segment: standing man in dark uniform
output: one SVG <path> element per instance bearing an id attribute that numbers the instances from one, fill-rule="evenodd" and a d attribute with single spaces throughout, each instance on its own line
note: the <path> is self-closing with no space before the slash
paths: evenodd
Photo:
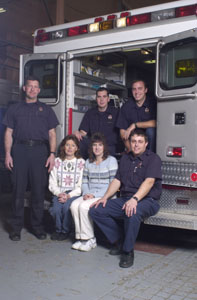
<path id="1" fill-rule="evenodd" d="M 156 148 L 156 102 L 154 98 L 152 99 L 147 96 L 147 92 L 148 90 L 146 84 L 143 80 L 136 80 L 132 82 L 132 91 L 133 99 L 129 99 L 123 106 L 120 111 L 119 117 L 117 123 L 117 127 L 120 128 L 120 133 L 121 137 L 125 144 L 127 151 L 131 151 L 130 150 L 129 136 L 132 130 L 136 128 L 141 128 L 145 130 L 148 137 L 148 148 L 154 152 L 155 152 Z"/>
<path id="2" fill-rule="evenodd" d="M 116 123 L 119 111 L 119 109 L 108 105 L 110 100 L 109 96 L 109 92 L 107 88 L 101 87 L 96 92 L 96 98 L 97 106 L 87 111 L 80 125 L 79 130 L 74 132 L 75 136 L 77 137 L 80 142 L 80 150 L 82 155 L 84 159 L 88 159 L 88 147 L 91 135 L 97 132 L 101 132 L 106 138 L 110 154 L 115 156 L 116 152 L 116 148 L 118 143 L 119 130 L 116 127 Z"/>
<path id="3" fill-rule="evenodd" d="M 134 246 L 140 227 L 141 222 L 146 218 L 157 213 L 159 209 L 159 205 L 158 201 L 161 194 L 161 181 L 162 177 L 161 172 L 161 161 L 158 155 L 147 149 L 148 139 L 146 133 L 141 129 L 136 129 L 131 132 L 129 139 L 131 148 L 131 152 L 122 156 L 116 176 L 109 186 L 107 191 L 103 197 L 93 204 L 89 212 L 89 213 L 93 220 L 103 232 L 107 238 L 113 245 L 110 254 L 115 255 L 121 254 L 119 266 L 125 268 L 132 266 L 134 259 Z M 122 241 L 122 232 L 117 220 L 123 219 L 124 223 L 124 238 Z M 119 190 L 120 187 L 121 197 L 114 199 L 108 199 L 111 197 Z"/>
<path id="4" fill-rule="evenodd" d="M 39 81 L 36 77 L 28 77 L 22 90 L 25 92 L 25 101 L 10 106 L 3 121 L 6 126 L 5 137 L 5 165 L 12 172 L 13 178 L 13 191 L 12 214 L 10 224 L 12 229 L 9 235 L 10 239 L 14 241 L 20 240 L 20 236 L 23 225 L 24 217 L 24 197 L 28 181 L 30 181 L 32 198 L 31 201 L 31 224 L 33 234 L 39 239 L 46 239 L 46 234 L 42 225 L 43 220 L 44 202 L 45 190 L 47 182 L 47 168 L 49 173 L 54 165 L 56 146 L 56 134 L 55 127 L 59 124 L 56 116 L 51 107 L 38 101 L 37 97 L 40 92 Z"/>

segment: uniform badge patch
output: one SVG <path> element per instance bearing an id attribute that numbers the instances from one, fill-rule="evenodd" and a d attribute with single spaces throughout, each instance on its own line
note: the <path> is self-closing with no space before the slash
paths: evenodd
<path id="1" fill-rule="evenodd" d="M 145 110 L 146 113 L 150 113 L 148 112 L 150 111 L 148 107 L 146 107 Z"/>
<path id="2" fill-rule="evenodd" d="M 43 110 L 43 108 L 41 107 L 39 107 L 39 111 L 42 112 Z"/>
<path id="3" fill-rule="evenodd" d="M 112 115 L 110 115 L 112 114 L 108 115 L 108 119 L 111 120 L 112 120 Z"/>

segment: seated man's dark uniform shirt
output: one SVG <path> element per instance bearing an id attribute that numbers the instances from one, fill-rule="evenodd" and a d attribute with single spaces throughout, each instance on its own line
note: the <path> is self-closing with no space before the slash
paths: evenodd
<path id="1" fill-rule="evenodd" d="M 120 111 L 116 125 L 118 128 L 126 130 L 130 125 L 134 123 L 147 121 L 152 120 L 156 120 L 156 102 L 154 99 L 150 99 L 147 95 L 145 101 L 141 107 L 138 107 L 135 100 L 131 98 L 123 105 Z"/>
<path id="2" fill-rule="evenodd" d="M 119 109 L 113 107 L 108 105 L 106 111 L 102 112 L 99 111 L 97 107 L 95 107 L 87 111 L 83 118 L 83 119 L 80 125 L 79 130 L 83 130 L 83 131 L 87 132 L 87 136 L 90 137 L 96 132 L 101 132 L 106 138 L 107 143 L 109 147 L 110 152 L 113 156 L 116 152 L 116 148 L 118 141 L 119 130 L 116 127 L 116 123 L 119 112 Z"/>
<path id="3" fill-rule="evenodd" d="M 138 190 L 143 181 L 147 178 L 155 178 L 155 182 L 152 188 L 146 197 L 150 197 L 156 200 L 160 198 L 162 186 L 161 183 L 162 176 L 161 171 L 161 161 L 158 155 L 147 149 L 141 156 L 134 157 L 131 152 L 122 156 L 120 163 L 119 168 L 115 177 L 117 179 L 121 182 L 121 187 L 120 191 L 122 197 L 132 197 Z"/>

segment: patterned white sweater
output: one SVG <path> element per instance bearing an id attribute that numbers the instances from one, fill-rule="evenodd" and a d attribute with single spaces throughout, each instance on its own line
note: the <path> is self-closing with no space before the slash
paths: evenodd
<path id="1" fill-rule="evenodd" d="M 80 158 L 79 159 L 75 158 L 71 160 L 64 159 L 66 160 L 62 161 L 60 158 L 56 158 L 55 161 L 55 165 L 51 172 L 50 171 L 49 180 L 49 190 L 56 196 L 63 192 L 70 191 L 69 193 L 70 197 L 79 196 L 81 195 L 81 187 L 82 183 L 83 171 L 85 163 L 84 159 Z"/>

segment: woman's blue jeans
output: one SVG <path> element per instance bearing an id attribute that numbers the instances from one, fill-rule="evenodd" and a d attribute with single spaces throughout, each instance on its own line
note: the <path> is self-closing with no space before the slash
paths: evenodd
<path id="1" fill-rule="evenodd" d="M 60 203 L 57 196 L 54 196 L 52 200 L 52 206 L 49 210 L 53 218 L 54 219 L 56 232 L 69 233 L 71 230 L 72 222 L 72 218 L 70 210 L 70 206 L 72 202 L 73 201 L 79 197 L 80 196 L 73 197 L 69 199 L 64 203 Z"/>

